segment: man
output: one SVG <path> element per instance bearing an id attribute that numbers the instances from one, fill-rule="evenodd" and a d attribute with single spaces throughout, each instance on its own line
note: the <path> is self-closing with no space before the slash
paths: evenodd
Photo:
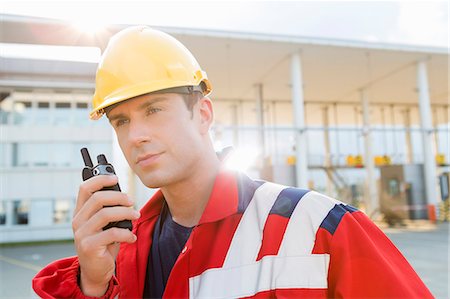
<path id="1" fill-rule="evenodd" d="M 213 120 L 212 102 L 207 96 L 211 90 L 211 85 L 192 54 L 174 38 L 146 27 L 131 27 L 120 32 L 112 38 L 98 67 L 91 119 L 97 119 L 105 113 L 117 135 L 120 146 L 130 166 L 148 188 L 161 188 L 138 213 L 130 208 L 134 203 L 122 192 L 98 190 L 118 183 L 115 176 L 96 176 L 81 184 L 73 220 L 73 228 L 77 256 L 54 262 L 38 273 L 32 284 L 38 295 L 47 298 L 101 297 L 140 298 L 240 298 L 244 297 L 267 298 L 322 298 L 331 297 L 368 298 L 426 298 L 432 296 L 412 268 L 386 236 L 363 214 L 351 207 L 313 191 L 291 188 L 267 182 L 253 180 L 242 174 L 224 170 L 215 152 L 208 132 Z M 119 228 L 102 229 L 106 224 L 124 219 L 133 220 L 133 231 Z"/>

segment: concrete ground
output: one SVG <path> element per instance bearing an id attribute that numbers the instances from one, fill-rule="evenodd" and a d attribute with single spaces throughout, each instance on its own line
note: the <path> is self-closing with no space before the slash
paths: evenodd
<path id="1" fill-rule="evenodd" d="M 395 229 L 385 228 L 384 230 L 412 265 L 436 298 L 449 298 L 449 288 L 450 283 L 449 272 L 449 224 L 440 224 L 435 227 L 427 226 L 423 227 Z M 72 242 L 63 242 L 61 243 L 6 245 L 0 246 L 0 298 L 37 298 L 31 288 L 31 279 L 42 267 L 53 260 L 75 254 Z"/>

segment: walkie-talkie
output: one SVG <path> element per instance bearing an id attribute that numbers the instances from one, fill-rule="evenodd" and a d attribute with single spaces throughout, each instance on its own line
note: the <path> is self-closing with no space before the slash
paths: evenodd
<path id="1" fill-rule="evenodd" d="M 98 165 L 94 166 L 87 148 L 82 148 L 81 153 L 85 166 L 82 171 L 82 176 L 83 182 L 90 178 L 94 176 L 101 175 L 115 175 L 115 172 L 113 166 L 107 162 L 107 160 L 104 154 L 101 154 L 97 156 Z M 104 230 L 108 229 L 112 227 L 124 228 L 132 230 L 132 224 L 130 220 L 121 220 L 123 221 L 111 222 L 102 229 Z M 105 187 L 99 191 L 109 190 L 116 191 L 121 191 L 119 184 L 117 183 L 116 185 L 109 187 Z"/>

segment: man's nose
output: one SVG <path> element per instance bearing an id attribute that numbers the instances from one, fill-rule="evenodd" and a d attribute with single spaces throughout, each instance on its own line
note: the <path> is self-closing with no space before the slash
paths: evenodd
<path id="1" fill-rule="evenodd" d="M 138 121 L 131 121 L 129 125 L 129 138 L 130 142 L 136 146 L 138 146 L 143 143 L 152 141 L 151 140 L 151 134 L 149 128 L 140 122 Z"/>

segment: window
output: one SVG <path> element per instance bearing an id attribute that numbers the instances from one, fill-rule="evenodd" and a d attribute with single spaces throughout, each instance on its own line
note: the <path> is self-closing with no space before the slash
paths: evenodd
<path id="1" fill-rule="evenodd" d="M 8 151 L 9 144 L 5 143 L 0 143 L 0 167 L 6 167 L 10 165 L 11 165 L 9 159 L 8 160 L 9 156 Z"/>
<path id="2" fill-rule="evenodd" d="M 9 119 L 12 114 L 13 110 L 13 100 L 10 98 L 9 97 L 3 98 L 2 93 L 0 93 L 0 124 L 7 124 L 9 123 Z"/>
<path id="3" fill-rule="evenodd" d="M 67 166 L 65 167 L 71 166 L 73 158 L 71 148 L 72 148 L 71 144 L 67 143 L 56 143 L 51 145 L 51 150 L 53 154 L 50 161 L 49 161 L 52 166 Z"/>
<path id="4" fill-rule="evenodd" d="M 51 122 L 51 116 L 50 106 L 49 102 L 39 102 L 35 111 L 35 123 L 38 124 L 50 124 Z"/>
<path id="5" fill-rule="evenodd" d="M 13 123 L 16 125 L 29 125 L 33 123 L 33 111 L 32 107 L 31 102 L 27 101 L 18 101 L 14 103 L 13 118 L 14 119 Z"/>
<path id="6" fill-rule="evenodd" d="M 27 225 L 28 223 L 29 206 L 29 202 L 24 200 L 16 200 L 14 201 L 13 202 L 13 224 L 20 225 Z"/>
<path id="7" fill-rule="evenodd" d="M 12 166 L 19 166 L 18 155 L 19 157 L 18 150 L 18 143 L 12 143 Z"/>
<path id="8" fill-rule="evenodd" d="M 70 114 L 72 113 L 71 108 L 71 104 L 68 102 L 56 102 L 55 105 L 54 120 L 54 124 L 58 125 L 65 124 L 70 124 L 71 122 L 72 115 Z"/>
<path id="9" fill-rule="evenodd" d="M 397 179 L 393 178 L 388 180 L 388 193 L 389 195 L 394 197 L 399 195 L 400 191 L 399 181 Z"/>
<path id="10" fill-rule="evenodd" d="M 76 108 L 79 109 L 86 109 L 87 111 L 88 107 L 88 104 L 86 103 L 76 103 Z"/>
<path id="11" fill-rule="evenodd" d="M 89 113 L 88 104 L 86 103 L 77 102 L 76 104 L 76 108 L 74 112 L 74 122 L 75 126 L 79 126 L 82 127 L 90 125 L 91 123 L 89 120 Z"/>
<path id="12" fill-rule="evenodd" d="M 55 200 L 54 209 L 54 223 L 57 224 L 61 224 L 70 222 L 70 212 L 71 200 L 67 199 L 57 199 Z"/>
<path id="13" fill-rule="evenodd" d="M 48 166 L 50 157 L 50 151 L 49 151 L 51 144 L 43 143 L 13 143 L 13 166 L 17 166 L 21 167 L 26 166 Z"/>
<path id="14" fill-rule="evenodd" d="M 0 225 L 5 225 L 6 223 L 6 207 L 5 202 L 0 202 Z"/>

